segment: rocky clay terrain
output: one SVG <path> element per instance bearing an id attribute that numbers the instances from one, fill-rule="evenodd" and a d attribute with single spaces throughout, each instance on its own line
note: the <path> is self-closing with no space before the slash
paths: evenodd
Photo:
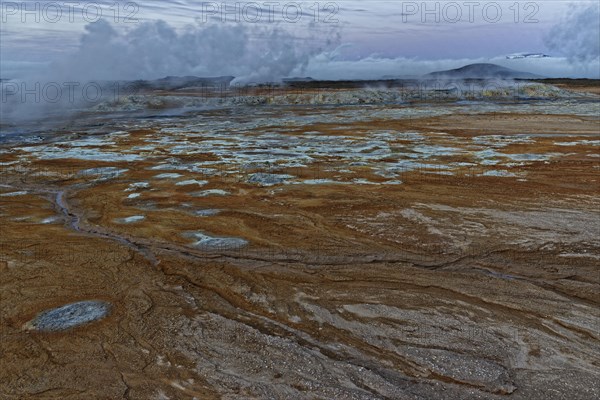
<path id="1" fill-rule="evenodd" d="M 398 101 L 393 92 L 333 90 L 319 93 L 259 95 L 209 108 L 141 117 L 103 114 L 94 123 L 32 136 L 0 146 L 0 273 L 1 301 L 0 398 L 9 399 L 595 399 L 600 397 L 600 245 L 599 238 L 600 98 L 587 92 L 538 86 L 532 98 L 488 99 L 485 94 L 457 101 L 430 96 L 419 102 Z M 123 111 L 107 103 L 95 112 Z M 159 93 L 155 97 L 177 98 L 178 93 Z"/>

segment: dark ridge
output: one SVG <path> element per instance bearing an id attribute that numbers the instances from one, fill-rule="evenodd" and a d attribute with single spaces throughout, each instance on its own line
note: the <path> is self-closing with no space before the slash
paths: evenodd
<path id="1" fill-rule="evenodd" d="M 286 78 L 282 80 L 285 83 L 304 82 L 311 82 L 316 80 L 311 77 L 294 77 L 290 78 Z"/>
<path id="2" fill-rule="evenodd" d="M 419 80 L 411 79 L 384 79 L 380 80 L 349 80 L 329 81 L 325 80 L 301 81 L 297 81 L 285 82 L 285 86 L 290 88 L 313 89 L 360 89 L 371 86 L 384 88 L 399 87 L 403 87 L 409 85 L 415 86 L 419 84 Z M 267 84 L 264 86 L 272 86 L 272 84 Z"/>
<path id="3" fill-rule="evenodd" d="M 534 79 L 533 81 L 541 83 L 546 84 L 552 85 L 563 84 L 571 86 L 600 86 L 600 79 L 595 79 L 579 78 L 575 79 L 567 78 L 546 78 L 542 79 Z"/>
<path id="4" fill-rule="evenodd" d="M 514 70 L 494 64 L 484 63 L 466 65 L 460 68 L 450 70 L 433 72 L 424 76 L 427 78 L 448 79 L 540 79 L 544 77 L 535 74 Z"/>
<path id="5" fill-rule="evenodd" d="M 142 89 L 155 90 L 175 90 L 194 87 L 223 87 L 228 88 L 235 77 L 231 76 L 213 77 L 207 77 L 207 78 L 192 76 L 185 76 L 181 77 L 175 76 L 168 76 L 164 78 L 153 80 L 140 80 L 120 82 L 122 84 L 133 89 L 144 90 Z"/>

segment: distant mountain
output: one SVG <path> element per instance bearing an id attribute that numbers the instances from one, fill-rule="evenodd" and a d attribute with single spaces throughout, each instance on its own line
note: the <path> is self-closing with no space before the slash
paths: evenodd
<path id="1" fill-rule="evenodd" d="M 285 83 L 307 82 L 311 82 L 316 81 L 311 77 L 293 77 L 289 78 L 284 78 L 283 81 Z"/>
<path id="2" fill-rule="evenodd" d="M 480 63 L 478 64 L 472 64 L 456 69 L 435 72 L 425 75 L 426 78 L 443 79 L 517 79 L 537 79 L 542 77 L 531 73 L 518 71 L 514 70 L 494 64 L 484 63 Z"/>
<path id="3" fill-rule="evenodd" d="M 413 80 L 411 79 L 417 80 L 421 77 L 417 75 L 385 75 L 380 78 L 380 79 L 384 81 L 397 80 Z"/>
<path id="4" fill-rule="evenodd" d="M 139 80 L 132 82 L 137 88 L 160 90 L 175 90 L 194 87 L 228 87 L 234 78 L 233 76 L 211 77 L 205 78 L 194 76 L 168 76 L 164 78 L 153 80 Z"/>

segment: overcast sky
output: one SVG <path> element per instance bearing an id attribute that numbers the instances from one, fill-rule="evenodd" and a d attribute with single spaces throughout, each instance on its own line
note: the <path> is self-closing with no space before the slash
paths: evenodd
<path id="1" fill-rule="evenodd" d="M 452 1 L 431 2 L 379 1 L 263 2 L 225 1 L 211 2 L 184 0 L 167 2 L 157 1 L 117 2 L 113 0 L 90 2 L 75 0 L 79 6 L 60 1 L 40 1 L 10 2 L 2 0 L 0 77 L 7 78 L 25 74 L 30 70 L 52 72 L 56 68 L 67 74 L 97 73 L 99 78 L 155 78 L 169 74 L 252 75 L 258 79 L 272 79 L 278 75 L 310 75 L 316 78 L 376 78 L 380 75 L 413 75 L 472 62 L 493 62 L 550 76 L 600 77 L 598 40 L 600 25 L 597 1 Z M 508 60 L 506 55 L 522 52 L 543 53 L 553 56 L 548 59 Z"/>

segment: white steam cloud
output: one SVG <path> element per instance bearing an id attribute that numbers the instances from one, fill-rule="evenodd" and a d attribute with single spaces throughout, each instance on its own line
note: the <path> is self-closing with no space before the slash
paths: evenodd
<path id="1" fill-rule="evenodd" d="M 127 32 L 119 33 L 107 21 L 102 20 L 87 25 L 78 50 L 49 68 L 57 74 L 63 74 L 78 80 L 118 80 L 155 79 L 170 75 L 220 76 L 231 75 L 243 82 L 253 82 L 276 81 L 288 76 L 293 70 L 301 71 L 313 56 L 336 44 L 339 39 L 335 31 L 324 32 L 313 29 L 313 37 L 297 38 L 294 34 L 279 27 L 250 27 L 246 25 L 233 25 L 225 24 L 189 26 L 180 32 L 164 21 L 145 22 Z"/>
<path id="2" fill-rule="evenodd" d="M 595 63 L 596 67 L 600 69 L 600 64 L 598 64 L 600 57 L 600 3 L 594 2 L 590 4 L 572 4 L 567 14 L 562 21 L 553 27 L 546 38 L 546 45 L 551 49 L 568 58 L 571 62 L 580 63 Z"/>
<path id="3" fill-rule="evenodd" d="M 302 72 L 314 56 L 335 47 L 340 41 L 336 26 L 327 29 L 316 26 L 310 26 L 302 31 L 302 37 L 278 25 L 267 26 L 232 24 L 191 25 L 179 31 L 165 21 L 151 21 L 142 23 L 127 31 L 119 31 L 104 19 L 85 26 L 85 30 L 75 51 L 63 55 L 54 61 L 26 71 L 16 80 L 1 83 L 2 108 L 0 112 L 1 123 L 17 124 L 27 120 L 51 119 L 55 116 L 67 116 L 100 102 L 113 99 L 125 92 L 116 89 L 107 82 L 115 81 L 152 80 L 169 76 L 190 76 L 207 77 L 232 76 L 236 78 L 235 84 L 247 84 L 279 81 L 294 72 Z"/>

